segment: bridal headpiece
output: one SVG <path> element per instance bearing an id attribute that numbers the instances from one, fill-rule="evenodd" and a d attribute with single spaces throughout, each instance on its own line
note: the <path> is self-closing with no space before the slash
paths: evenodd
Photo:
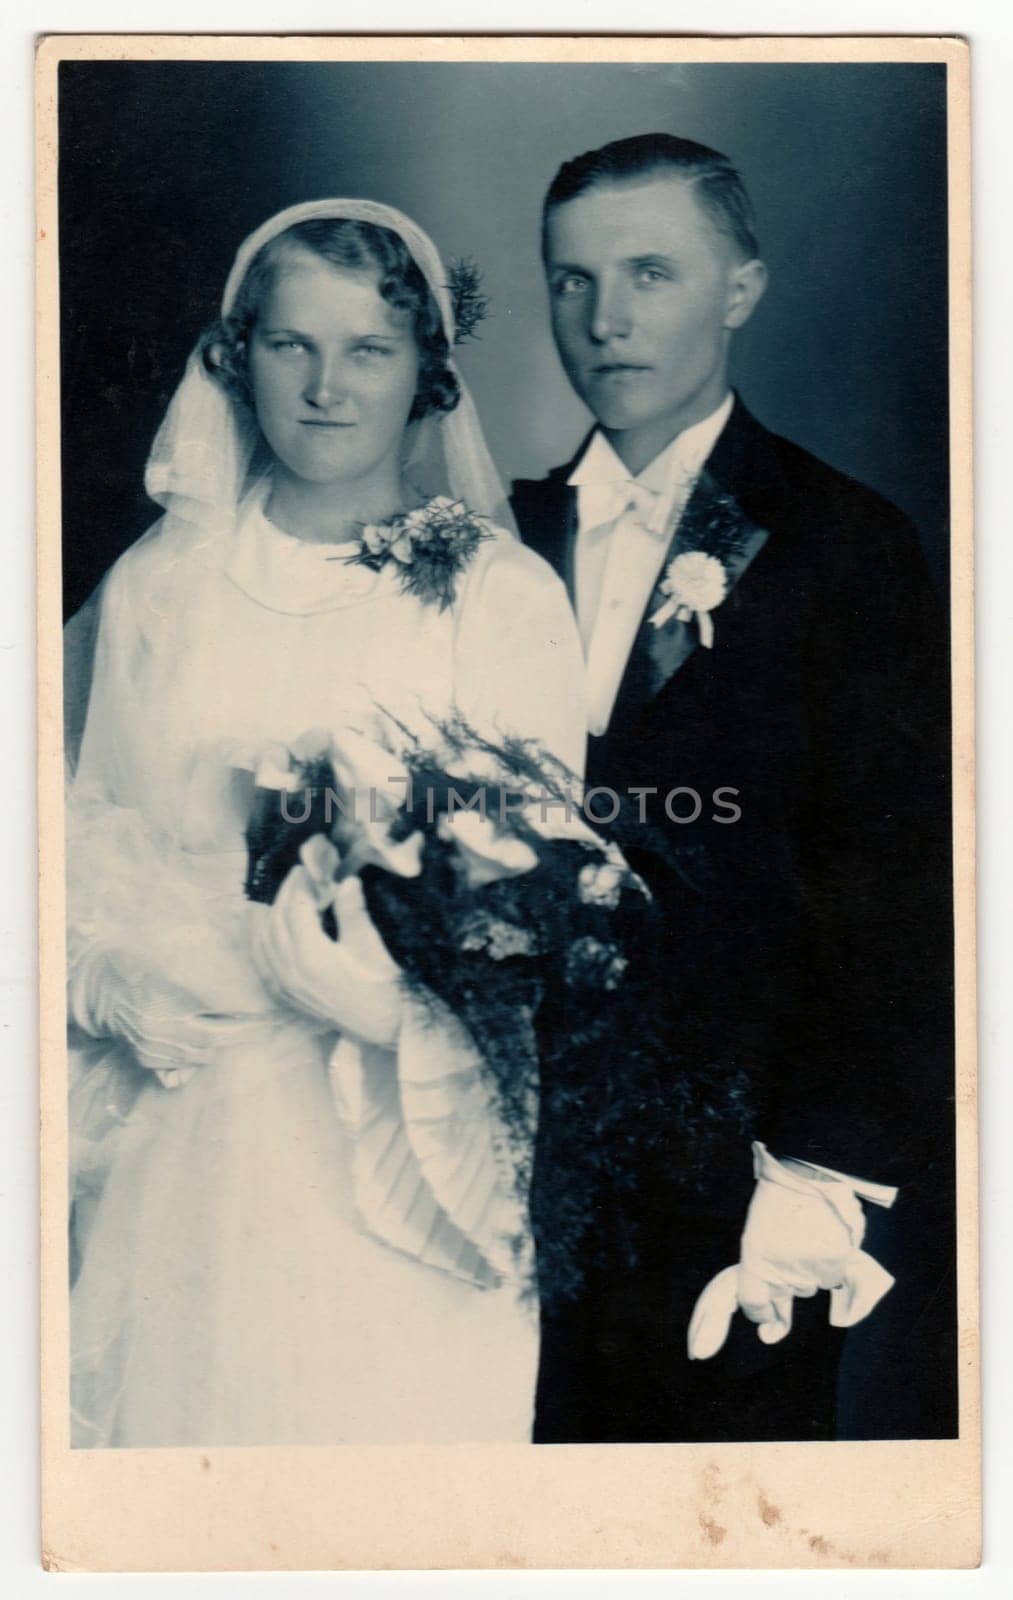
<path id="1" fill-rule="evenodd" d="M 144 479 L 148 495 L 191 531 L 200 530 L 200 545 L 210 549 L 219 535 L 230 533 L 238 506 L 249 489 L 259 435 L 254 419 L 207 369 L 200 346 L 191 353 L 186 370 L 152 446 Z M 362 199 L 326 199 L 291 206 L 266 221 L 241 244 L 225 284 L 221 305 L 222 319 L 229 317 L 246 274 L 262 249 L 297 224 L 317 220 L 348 220 L 369 223 L 399 235 L 420 270 L 438 308 L 448 348 L 472 333 L 486 306 L 472 264 L 459 264 L 449 275 L 430 237 L 408 217 L 389 205 Z M 412 476 L 421 478 L 423 494 L 442 493 L 499 526 L 514 530 L 504 486 L 489 453 L 469 388 L 451 356 L 447 362 L 460 390 L 454 410 L 427 417 L 411 430 L 411 452 L 405 463 Z"/>

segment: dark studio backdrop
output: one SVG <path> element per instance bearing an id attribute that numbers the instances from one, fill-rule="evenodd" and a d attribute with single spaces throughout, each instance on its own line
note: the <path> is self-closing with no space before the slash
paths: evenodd
<path id="1" fill-rule="evenodd" d="M 915 519 L 940 586 L 946 583 L 948 538 L 947 291 L 945 68 L 937 65 L 604 65 L 83 62 L 59 69 L 65 600 L 72 614 L 119 552 L 156 516 L 140 485 L 148 446 L 198 333 L 212 318 L 236 246 L 265 217 L 296 201 L 330 195 L 370 196 L 403 208 L 433 235 L 444 256 L 472 255 L 482 270 L 493 313 L 461 358 L 503 476 L 535 476 L 571 455 L 588 419 L 562 374 L 551 340 L 538 249 L 540 198 L 561 161 L 613 138 L 659 128 L 724 150 L 740 167 L 754 198 L 771 284 L 757 314 L 736 340 L 734 379 L 760 420 L 887 495 Z"/>
<path id="2" fill-rule="evenodd" d="M 445 257 L 472 256 L 481 267 L 493 314 L 460 355 L 503 477 L 536 476 L 571 455 L 589 420 L 563 376 L 551 339 L 539 255 L 540 199 L 561 161 L 608 140 L 655 129 L 693 138 L 727 153 L 741 169 L 754 200 L 771 287 L 750 324 L 735 339 L 734 380 L 759 420 L 886 495 L 914 519 L 941 593 L 948 580 L 947 234 L 945 68 L 934 65 L 555 65 L 74 62 L 60 67 L 60 222 L 65 606 L 72 615 L 120 552 L 158 515 L 141 488 L 148 447 L 195 340 L 212 319 L 237 243 L 261 221 L 287 204 L 328 195 L 369 196 L 403 208 L 431 233 Z M 850 1437 L 947 1436 L 954 1432 L 955 1352 L 951 1282 L 925 1290 L 933 1307 L 906 1373 L 880 1358 L 893 1298 L 849 1339 L 841 1392 L 843 1434 Z M 903 1245 L 879 1241 L 880 1218 L 870 1218 L 869 1246 L 893 1271 L 903 1272 Z M 950 1237 L 952 1214 L 923 1221 Z"/>

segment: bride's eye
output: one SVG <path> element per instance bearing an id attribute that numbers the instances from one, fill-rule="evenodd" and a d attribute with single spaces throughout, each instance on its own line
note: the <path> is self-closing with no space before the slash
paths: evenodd
<path id="1" fill-rule="evenodd" d="M 273 351 L 279 352 L 296 351 L 302 351 L 305 347 L 303 341 L 292 338 L 285 338 L 283 339 L 276 339 L 271 341 L 269 347 Z"/>
<path id="2" fill-rule="evenodd" d="M 363 343 L 356 347 L 356 353 L 368 358 L 382 357 L 386 357 L 392 354 L 392 347 L 373 343 Z"/>

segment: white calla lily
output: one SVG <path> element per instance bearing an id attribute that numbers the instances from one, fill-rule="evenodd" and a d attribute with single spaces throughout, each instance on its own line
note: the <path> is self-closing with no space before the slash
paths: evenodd
<path id="1" fill-rule="evenodd" d="M 470 888 L 475 889 L 505 877 L 518 876 L 534 869 L 538 864 L 538 855 L 532 847 L 516 836 L 500 833 L 488 818 L 475 811 L 463 810 L 441 818 L 438 827 L 439 837 L 456 846 Z"/>
<path id="2" fill-rule="evenodd" d="M 302 843 L 299 853 L 300 861 L 305 868 L 312 885 L 317 902 L 318 910 L 322 911 L 333 902 L 341 854 L 325 834 L 315 834 Z"/>
<path id="3" fill-rule="evenodd" d="M 410 789 L 410 774 L 404 762 L 384 744 L 357 730 L 347 728 L 331 747 L 330 758 L 338 784 L 349 803 L 345 829 L 345 872 L 358 871 L 367 863 L 374 863 L 397 876 L 414 877 L 420 875 L 423 841 L 421 833 L 417 832 L 402 840 L 393 840 L 390 835 L 391 825 L 402 810 Z"/>
<path id="4" fill-rule="evenodd" d="M 292 768 L 290 754 L 284 746 L 273 745 L 260 753 L 253 763 L 253 771 L 254 783 L 257 788 L 274 790 L 293 794 L 300 786 L 300 778 Z"/>
<path id="5" fill-rule="evenodd" d="M 338 741 L 328 740 L 327 746 L 336 778 L 344 790 L 367 802 L 367 815 L 391 817 L 402 808 L 408 793 L 410 779 L 408 769 L 401 758 L 378 740 L 354 728 L 344 729 Z"/>

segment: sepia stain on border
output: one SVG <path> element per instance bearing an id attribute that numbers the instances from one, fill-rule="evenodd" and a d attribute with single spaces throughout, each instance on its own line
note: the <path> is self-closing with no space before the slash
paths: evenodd
<path id="1" fill-rule="evenodd" d="M 773 1527 L 783 1522 L 783 1514 L 779 1508 L 765 1497 L 762 1491 L 759 1491 L 757 1500 L 759 1516 L 767 1527 Z"/>
<path id="2" fill-rule="evenodd" d="M 727 1535 L 727 1529 L 718 1524 L 715 1520 L 703 1513 L 699 1513 L 698 1520 L 705 1537 L 711 1545 L 716 1547 L 722 1543 Z"/>
<path id="3" fill-rule="evenodd" d="M 715 1462 L 710 1462 L 703 1468 L 703 1485 L 704 1493 L 708 1500 L 719 1500 L 722 1495 L 721 1473 L 719 1465 Z"/>
<path id="4" fill-rule="evenodd" d="M 698 1522 L 704 1536 L 712 1547 L 718 1547 L 727 1536 L 727 1528 L 721 1525 L 710 1512 L 717 1508 L 723 1498 L 724 1488 L 722 1484 L 720 1466 L 715 1462 L 710 1462 L 704 1467 L 702 1475 L 702 1488 L 704 1507 L 698 1514 Z"/>
<path id="5" fill-rule="evenodd" d="M 528 1568 L 529 1564 L 526 1558 L 508 1549 L 496 1556 L 493 1567 L 498 1570 L 524 1570 Z"/>

